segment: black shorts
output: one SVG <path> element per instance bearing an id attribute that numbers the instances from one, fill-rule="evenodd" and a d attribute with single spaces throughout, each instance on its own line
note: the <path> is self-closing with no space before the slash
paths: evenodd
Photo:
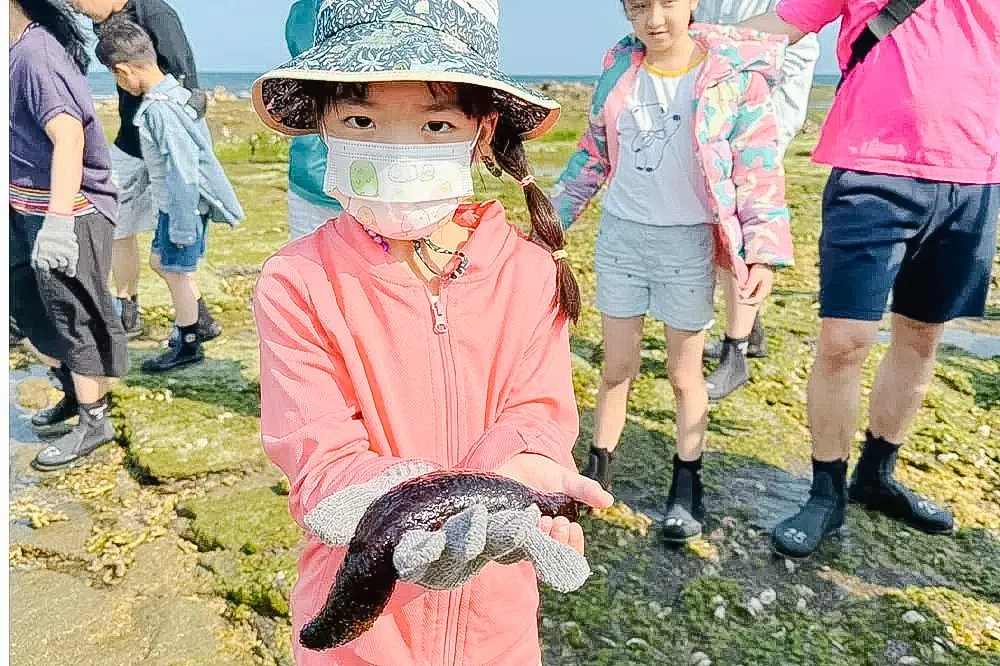
<path id="1" fill-rule="evenodd" d="M 960 317 L 983 317 L 996 247 L 997 219 L 1000 208 L 1000 185 L 967 185 L 833 169 L 823 196 L 823 224 L 820 242 L 820 317 L 873 321 L 881 320 L 891 290 L 893 312 L 918 321 L 935 325 Z"/>
<path id="2" fill-rule="evenodd" d="M 113 236 L 113 223 L 98 212 L 76 217 L 75 228 L 80 250 L 76 277 L 70 278 L 60 271 L 34 270 L 30 262 L 33 246 L 43 221 L 43 216 L 27 215 L 10 209 L 9 255 L 10 259 L 10 311 L 18 327 L 39 352 L 65 363 L 72 372 L 87 377 L 122 377 L 128 371 L 128 353 L 126 336 L 107 284 L 110 271 Z"/>

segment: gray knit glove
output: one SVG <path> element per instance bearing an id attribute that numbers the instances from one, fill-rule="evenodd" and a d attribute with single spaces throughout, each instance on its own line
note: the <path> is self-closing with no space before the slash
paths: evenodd
<path id="1" fill-rule="evenodd" d="M 31 263 L 32 267 L 38 270 L 57 270 L 63 272 L 69 277 L 75 277 L 79 255 L 79 246 L 75 231 L 75 217 L 51 214 L 45 215 L 42 226 L 37 235 L 32 251 Z"/>
<path id="2" fill-rule="evenodd" d="M 591 573 L 586 559 L 570 546 L 557 542 L 539 530 L 537 526 L 541 514 L 536 504 L 522 510 L 505 510 L 490 514 L 483 505 L 474 505 L 447 520 L 440 530 L 432 531 L 417 529 L 404 533 L 394 552 L 394 564 L 401 579 L 432 589 L 442 590 L 459 587 L 477 574 L 490 560 L 506 565 L 530 559 L 540 580 L 560 592 L 570 592 L 582 586 Z"/>
<path id="3" fill-rule="evenodd" d="M 304 521 L 308 529 L 318 536 L 325 544 L 332 546 L 345 546 L 349 544 L 362 517 L 372 503 L 387 492 L 404 481 L 426 474 L 436 469 L 432 464 L 416 461 L 409 461 L 393 466 L 371 481 L 347 487 L 323 499 L 305 516 Z"/>

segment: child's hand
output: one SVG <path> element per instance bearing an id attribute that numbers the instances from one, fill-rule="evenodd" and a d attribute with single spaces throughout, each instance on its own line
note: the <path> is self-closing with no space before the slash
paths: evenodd
<path id="1" fill-rule="evenodd" d="M 564 493 L 580 502 L 599 509 L 609 508 L 615 499 L 595 481 L 587 478 L 543 455 L 530 453 L 517 454 L 495 472 L 509 477 L 537 490 L 548 493 Z M 539 528 L 546 534 L 556 540 L 569 545 L 579 552 L 583 553 L 583 533 L 579 523 L 572 523 L 564 518 L 541 517 Z"/>
<path id="2" fill-rule="evenodd" d="M 553 518 L 549 516 L 542 516 L 539 522 L 538 527 L 541 532 L 556 541 L 568 545 L 578 552 L 584 554 L 584 537 L 582 526 L 578 523 L 569 521 L 567 518 L 560 516 Z"/>
<path id="3" fill-rule="evenodd" d="M 758 306 L 765 300 L 772 290 L 774 278 L 773 269 L 764 264 L 753 264 L 750 268 L 747 284 L 740 290 L 740 301 L 742 304 Z"/>

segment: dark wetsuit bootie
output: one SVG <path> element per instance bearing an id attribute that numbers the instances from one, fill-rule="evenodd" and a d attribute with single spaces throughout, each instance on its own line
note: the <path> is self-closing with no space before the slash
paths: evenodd
<path id="1" fill-rule="evenodd" d="M 683 544 L 702 535 L 702 522 L 704 518 L 703 491 L 701 476 L 702 457 L 692 461 L 683 461 L 675 454 L 673 461 L 672 479 L 665 512 L 662 538 L 669 544 Z"/>
<path id="2" fill-rule="evenodd" d="M 813 459 L 813 479 L 809 498 L 797 514 L 783 521 L 776 526 L 771 536 L 771 545 L 774 552 L 785 557 L 796 558 L 806 558 L 814 552 L 825 536 L 837 532 L 843 526 L 845 519 L 847 462 L 843 460 L 826 462 Z"/>
<path id="3" fill-rule="evenodd" d="M 931 534 L 949 534 L 953 532 L 954 524 L 952 515 L 945 509 L 908 489 L 895 479 L 893 474 L 900 446 L 876 437 L 869 430 L 866 434 L 866 440 L 861 457 L 854 471 L 848 493 L 849 499 L 869 510 L 880 512 L 891 518 L 899 520 L 921 531 Z"/>

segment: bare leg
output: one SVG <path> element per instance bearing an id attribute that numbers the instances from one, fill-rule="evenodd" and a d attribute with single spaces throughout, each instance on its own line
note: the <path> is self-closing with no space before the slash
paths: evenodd
<path id="1" fill-rule="evenodd" d="M 140 275 L 140 262 L 137 236 L 131 236 L 126 238 L 115 240 L 113 245 L 112 258 L 112 274 L 114 278 L 116 293 L 116 297 L 128 299 L 138 294 Z"/>
<path id="2" fill-rule="evenodd" d="M 61 366 L 61 362 L 56 359 L 43 354 L 32 347 L 31 348 L 40 359 L 43 364 L 50 368 L 57 368 Z"/>
<path id="3" fill-rule="evenodd" d="M 643 318 L 615 318 L 603 316 L 603 325 L 605 357 L 604 369 L 598 396 L 595 418 L 594 447 L 615 450 L 623 431 L 627 413 L 627 400 L 631 383 L 639 371 L 641 364 L 641 345 Z"/>
<path id="4" fill-rule="evenodd" d="M 726 335 L 735 340 L 746 338 L 750 335 L 759 307 L 741 303 L 738 292 L 738 282 L 736 276 L 731 271 L 719 270 L 719 276 L 723 289 L 727 318 Z"/>
<path id="5" fill-rule="evenodd" d="M 78 401 L 84 404 L 91 404 L 97 402 L 109 392 L 111 382 L 108 378 L 83 376 L 73 373 L 73 381 Z"/>
<path id="6" fill-rule="evenodd" d="M 933 377 L 937 346 L 944 328 L 944 324 L 926 324 L 895 314 L 892 319 L 892 341 L 878 371 L 871 395 L 870 429 L 873 435 L 894 443 L 902 443 L 908 427 L 920 406 Z"/>
<path id="7" fill-rule="evenodd" d="M 194 325 L 198 320 L 198 293 L 195 273 L 164 273 L 164 278 L 170 290 L 175 310 L 175 319 L 178 326 L 183 327 Z"/>
<path id="8" fill-rule="evenodd" d="M 860 383 L 862 367 L 874 342 L 879 322 L 827 318 L 822 320 L 817 356 L 810 378 L 808 390 L 808 412 L 813 444 L 813 458 L 823 461 L 847 460 L 850 455 L 852 442 L 859 425 L 860 395 Z"/>
<path id="9" fill-rule="evenodd" d="M 677 406 L 677 453 L 680 460 L 693 461 L 701 456 L 707 427 L 708 409 L 708 396 L 702 370 L 702 355 L 706 337 L 706 331 L 693 332 L 676 330 L 666 326 L 668 376 L 673 389 Z"/>

